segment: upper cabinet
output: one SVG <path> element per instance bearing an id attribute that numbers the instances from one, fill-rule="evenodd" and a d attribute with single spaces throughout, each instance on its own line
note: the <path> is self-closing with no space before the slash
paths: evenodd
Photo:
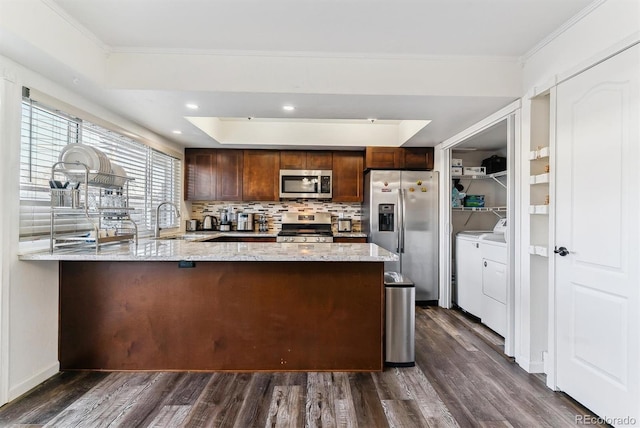
<path id="1" fill-rule="evenodd" d="M 327 170 L 332 169 L 332 152 L 328 151 L 280 151 L 280 169 L 300 169 Z"/>
<path id="2" fill-rule="evenodd" d="M 365 154 L 365 168 L 370 169 L 402 169 L 404 161 L 401 148 L 391 147 L 367 147 Z"/>
<path id="3" fill-rule="evenodd" d="M 367 147 L 365 158 L 365 169 L 403 169 L 432 170 L 434 165 L 434 151 L 433 147 L 419 148 L 385 147 Z"/>
<path id="4" fill-rule="evenodd" d="M 244 162 L 243 164 L 244 152 L 241 150 L 236 150 L 228 149 L 226 150 L 218 150 L 216 160 L 216 179 L 217 183 L 216 190 L 217 200 L 228 201 L 243 201 L 243 172 Z"/>
<path id="5" fill-rule="evenodd" d="M 185 149 L 185 199 L 192 201 L 279 201 L 279 169 L 299 169 L 332 170 L 333 202 L 361 202 L 363 198 L 363 185 L 364 153 L 359 151 L 291 151 L 216 149 Z"/>
<path id="6" fill-rule="evenodd" d="M 243 152 L 238 150 L 195 149 L 185 149 L 185 199 L 194 201 L 203 200 L 214 200 L 237 201 L 242 200 L 242 186 Z"/>
<path id="7" fill-rule="evenodd" d="M 279 198 L 279 186 L 280 152 L 271 150 L 244 150 L 243 157 L 243 200 L 248 201 L 277 201 Z"/>
<path id="8" fill-rule="evenodd" d="M 335 202 L 363 202 L 363 153 L 352 151 L 335 151 L 333 154 L 332 174 L 333 178 L 333 195 L 332 200 Z"/>
<path id="9" fill-rule="evenodd" d="M 216 189 L 217 185 L 216 174 L 216 155 L 217 151 L 214 149 L 185 149 L 185 200 L 217 200 Z"/>

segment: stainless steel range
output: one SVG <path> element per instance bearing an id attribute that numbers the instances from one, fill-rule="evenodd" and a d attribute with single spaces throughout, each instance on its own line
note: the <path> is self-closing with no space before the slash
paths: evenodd
<path id="1" fill-rule="evenodd" d="M 282 219 L 282 228 L 277 237 L 277 242 L 298 243 L 329 243 L 333 242 L 333 236 L 331 226 L 331 213 L 284 213 Z"/>

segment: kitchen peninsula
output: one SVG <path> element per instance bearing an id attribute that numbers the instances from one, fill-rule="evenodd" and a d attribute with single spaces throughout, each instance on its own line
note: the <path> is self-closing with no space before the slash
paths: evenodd
<path id="1" fill-rule="evenodd" d="M 252 242 L 202 242 L 181 239 L 149 240 L 137 244 L 105 246 L 98 254 L 85 250 L 63 250 L 52 253 L 21 254 L 20 260 L 59 260 L 60 296 L 59 359 L 62 370 L 218 370 L 241 371 L 377 371 L 382 369 L 383 300 L 383 262 L 396 260 L 397 256 L 375 245 L 362 243 L 302 244 Z"/>

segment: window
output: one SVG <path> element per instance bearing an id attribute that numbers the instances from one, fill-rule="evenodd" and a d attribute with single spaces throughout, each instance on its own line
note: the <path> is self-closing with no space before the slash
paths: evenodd
<path id="1" fill-rule="evenodd" d="M 39 104 L 25 97 L 22 106 L 20 188 L 20 236 L 22 240 L 36 239 L 50 235 L 50 187 L 51 169 L 66 144 L 81 143 L 93 146 L 104 152 L 111 161 L 123 167 L 128 177 L 135 179 L 129 182 L 129 205 L 134 208 L 132 219 L 136 222 L 140 236 L 149 235 L 153 232 L 157 205 L 164 200 L 180 205 L 180 193 L 181 161 L 173 157 L 155 150 L 141 143 L 95 124 L 71 116 Z M 172 209 L 162 210 L 161 224 L 165 227 L 179 227 L 178 221 Z M 60 227 L 70 231 L 88 229 L 88 224 L 76 223 L 78 219 L 70 219 L 68 224 L 62 223 Z"/>

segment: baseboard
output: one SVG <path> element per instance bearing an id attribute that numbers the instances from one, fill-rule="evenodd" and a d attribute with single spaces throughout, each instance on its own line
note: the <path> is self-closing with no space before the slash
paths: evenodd
<path id="1" fill-rule="evenodd" d="M 516 358 L 516 363 L 528 373 L 544 373 L 544 361 L 531 361 L 526 358 L 521 356 Z"/>
<path id="2" fill-rule="evenodd" d="M 14 386 L 9 388 L 8 396 L 8 400 L 11 401 L 17 398 L 40 384 L 56 374 L 60 371 L 60 365 L 58 361 L 27 379 Z"/>

